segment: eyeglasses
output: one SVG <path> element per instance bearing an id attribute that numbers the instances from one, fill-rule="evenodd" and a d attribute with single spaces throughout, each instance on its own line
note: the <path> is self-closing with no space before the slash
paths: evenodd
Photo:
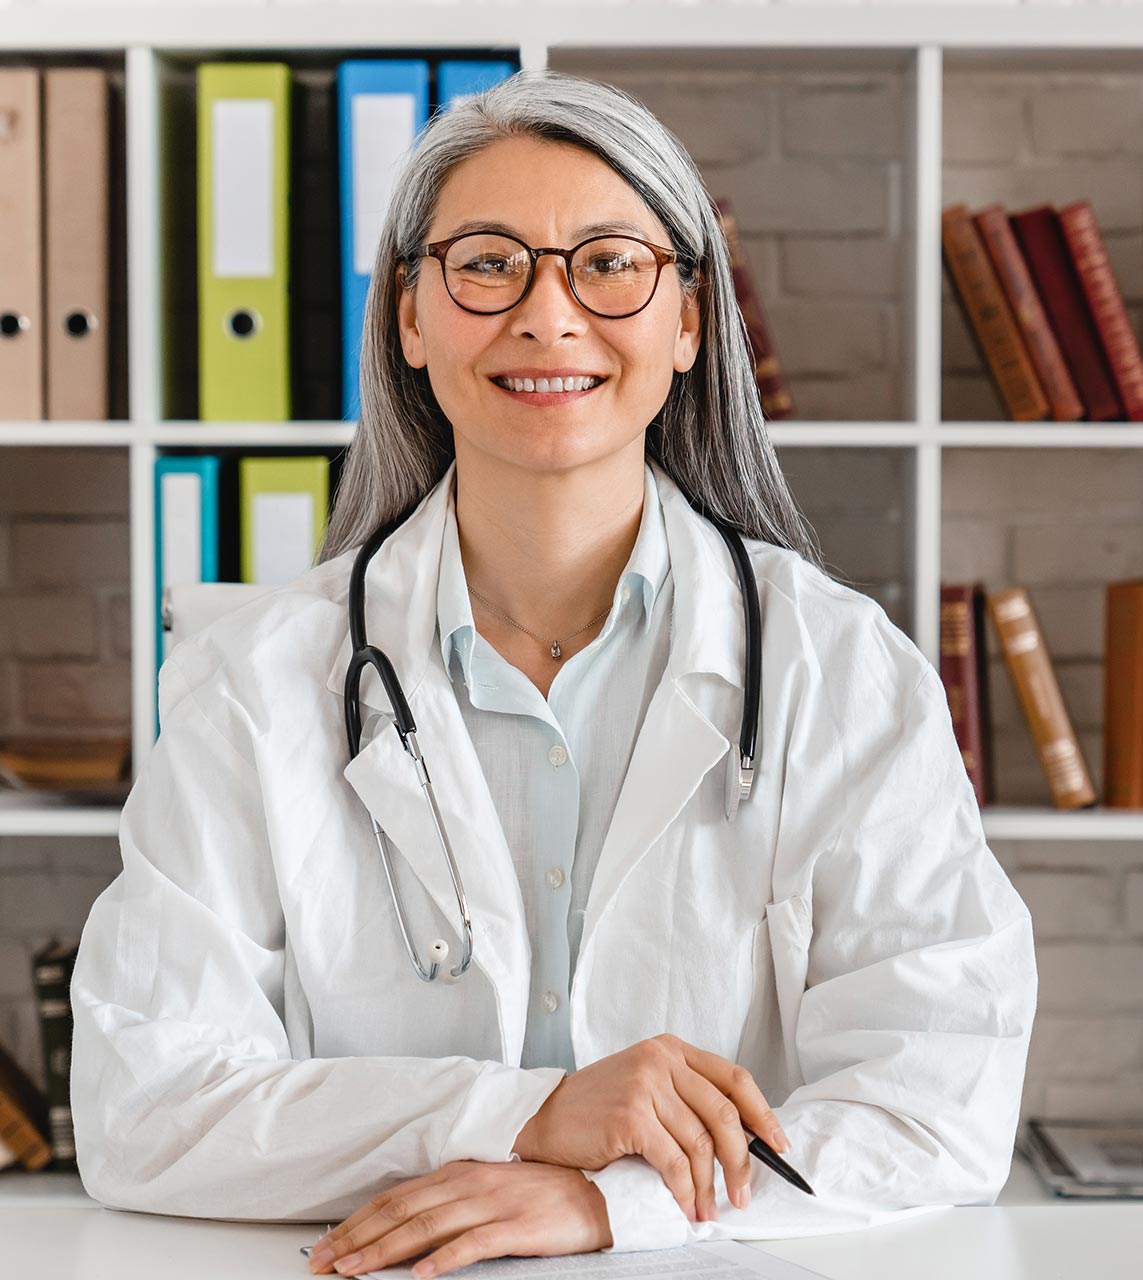
<path id="1" fill-rule="evenodd" d="M 448 295 L 461 309 L 478 314 L 500 314 L 519 304 L 532 286 L 537 260 L 545 254 L 563 257 L 569 285 L 577 301 L 591 313 L 608 318 L 624 318 L 640 312 L 652 301 L 663 266 L 684 260 L 677 252 L 633 237 L 620 235 L 599 236 L 582 241 L 571 249 L 533 248 L 512 236 L 489 232 L 475 232 L 420 246 L 414 257 L 432 256 L 439 261 Z"/>

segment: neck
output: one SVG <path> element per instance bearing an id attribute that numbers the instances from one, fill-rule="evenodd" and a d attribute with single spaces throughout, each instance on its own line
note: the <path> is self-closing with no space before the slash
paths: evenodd
<path id="1" fill-rule="evenodd" d="M 592 465 L 557 473 L 537 473 L 507 466 L 484 455 L 457 453 L 456 512 L 461 555 L 468 584 L 524 627 L 552 639 L 581 627 L 610 606 L 619 577 L 630 557 L 640 525 L 644 494 L 644 440 L 639 436 L 628 449 Z"/>

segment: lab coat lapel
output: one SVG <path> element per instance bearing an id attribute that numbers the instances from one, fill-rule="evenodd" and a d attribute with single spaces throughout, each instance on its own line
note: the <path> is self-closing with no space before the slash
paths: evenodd
<path id="1" fill-rule="evenodd" d="M 674 590 L 670 655 L 666 672 L 652 699 L 637 738 L 593 879 L 586 910 L 580 955 L 585 954 L 596 926 L 625 879 L 685 806 L 707 774 L 731 749 L 730 731 L 737 751 L 738 723 L 723 727 L 713 722 L 699 704 L 713 679 L 742 689 L 745 647 L 741 596 L 733 565 L 717 531 L 694 512 L 676 485 L 656 466 L 669 549 Z"/>
<path id="2" fill-rule="evenodd" d="M 367 640 L 388 654 L 401 681 L 417 727 L 417 736 L 455 857 L 473 925 L 473 964 L 486 974 L 496 993 L 505 1063 L 521 1061 L 531 962 L 519 882 L 494 803 L 439 652 L 434 653 L 437 578 L 448 490 L 452 480 L 452 466 L 415 514 L 378 551 L 367 570 L 365 603 Z M 450 969 L 463 954 L 459 910 L 445 856 L 413 763 L 391 723 L 383 722 L 374 737 L 343 770 L 343 775 L 388 836 L 399 889 L 410 871 L 420 880 L 449 925 Z M 388 716 L 389 708 L 382 684 L 370 670 L 362 680 L 362 721 L 375 709 Z M 348 632 L 325 683 L 341 699 L 351 647 Z M 428 940 L 423 925 L 411 931 L 424 964 Z"/>

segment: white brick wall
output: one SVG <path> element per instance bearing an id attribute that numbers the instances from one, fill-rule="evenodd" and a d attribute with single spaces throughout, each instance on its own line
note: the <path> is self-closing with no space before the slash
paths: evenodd
<path id="1" fill-rule="evenodd" d="M 1047 201 L 1060 205 L 1089 198 L 1137 334 L 1143 305 L 1143 128 L 1143 74 L 1100 70 L 1042 71 L 1025 65 L 982 70 L 969 55 L 947 52 L 943 118 L 944 182 L 942 206 L 964 201 L 974 211 L 996 200 L 1015 212 Z M 942 273 L 942 415 L 945 420 L 1003 420 L 1008 417 L 976 349 L 946 274 Z"/>

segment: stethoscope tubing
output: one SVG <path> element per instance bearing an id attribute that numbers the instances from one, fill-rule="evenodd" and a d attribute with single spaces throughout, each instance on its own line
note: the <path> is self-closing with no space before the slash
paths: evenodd
<path id="1" fill-rule="evenodd" d="M 350 575 L 348 606 L 352 653 L 346 671 L 344 695 L 345 726 L 351 761 L 360 752 L 362 731 L 359 684 L 367 667 L 373 667 L 380 677 L 392 708 L 393 724 L 407 753 L 412 757 L 449 870 L 461 920 L 463 951 L 460 963 L 450 971 L 455 978 L 461 976 L 472 962 L 473 932 L 467 897 L 416 734 L 416 725 L 393 664 L 383 651 L 367 643 L 365 617 L 365 578 L 369 562 L 387 538 L 413 513 L 415 506 L 377 529 L 362 545 L 355 558 Z M 761 682 L 761 623 L 756 578 L 740 533 L 704 512 L 700 513 L 718 530 L 729 551 L 739 580 L 743 605 L 745 649 L 743 711 L 737 768 L 728 777 L 727 818 L 733 822 L 740 801 L 750 794 L 756 748 Z M 407 954 L 422 981 L 434 981 L 439 970 L 439 960 L 423 965 L 411 935 L 392 865 L 386 833 L 371 813 L 370 818 Z M 442 959 L 447 953 L 447 944 L 439 940 L 433 945 Z"/>

